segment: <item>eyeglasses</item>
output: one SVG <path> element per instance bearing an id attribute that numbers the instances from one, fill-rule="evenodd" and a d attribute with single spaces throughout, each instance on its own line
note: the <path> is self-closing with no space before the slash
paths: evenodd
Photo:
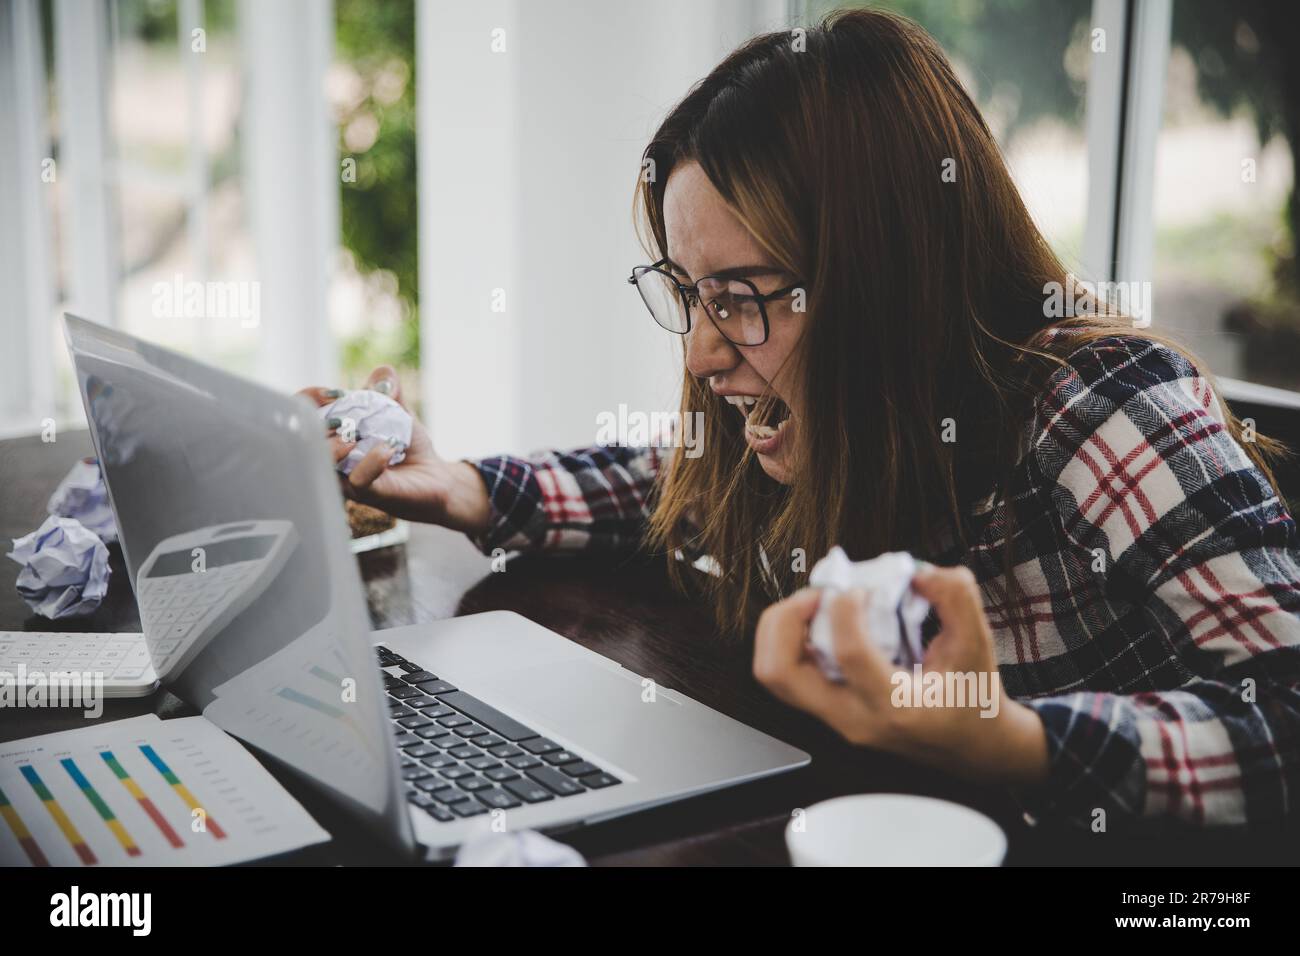
<path id="1" fill-rule="evenodd" d="M 765 303 L 788 297 L 803 284 L 798 282 L 764 295 L 748 279 L 707 276 L 692 285 L 683 284 L 665 268 L 666 259 L 653 264 L 635 267 L 627 281 L 636 287 L 643 301 L 657 324 L 666 330 L 681 335 L 690 333 L 692 308 L 700 304 L 721 335 L 735 345 L 746 347 L 758 346 L 767 341 L 770 329 Z"/>

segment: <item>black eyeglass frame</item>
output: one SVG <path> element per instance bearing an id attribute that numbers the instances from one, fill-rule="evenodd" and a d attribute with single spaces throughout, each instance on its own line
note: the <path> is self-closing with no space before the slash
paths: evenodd
<path id="1" fill-rule="evenodd" d="M 658 320 L 648 302 L 641 296 L 643 303 L 651 314 L 657 326 L 671 333 L 681 335 L 689 334 L 692 328 L 692 312 L 695 304 L 703 304 L 705 313 L 721 335 L 734 345 L 743 348 L 756 347 L 766 343 L 770 335 L 770 326 L 765 303 L 788 297 L 804 285 L 802 279 L 771 293 L 764 294 L 748 279 L 741 277 L 714 275 L 705 276 L 692 285 L 683 284 L 670 272 L 662 268 L 669 262 L 666 258 L 650 265 L 635 266 L 627 280 L 628 284 L 637 286 L 640 277 L 651 271 L 658 273 L 676 287 L 684 308 L 686 327 L 683 331 L 667 328 Z M 764 332 L 762 340 L 756 343 L 736 343 L 724 330 L 708 307 L 698 289 L 698 282 L 713 279 L 728 282 L 741 282 L 751 289 L 753 298 L 758 305 Z"/>

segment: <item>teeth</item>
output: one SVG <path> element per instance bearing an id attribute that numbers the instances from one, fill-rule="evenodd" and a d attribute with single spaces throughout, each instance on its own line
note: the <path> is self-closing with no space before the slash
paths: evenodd
<path id="1" fill-rule="evenodd" d="M 778 435 L 778 430 L 766 425 L 753 424 L 749 423 L 746 427 L 750 434 L 759 439 L 769 439 Z"/>

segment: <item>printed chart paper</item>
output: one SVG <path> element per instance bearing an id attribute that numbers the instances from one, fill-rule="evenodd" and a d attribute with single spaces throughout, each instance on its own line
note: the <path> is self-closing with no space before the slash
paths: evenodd
<path id="1" fill-rule="evenodd" d="M 202 716 L 165 720 L 149 715 L 85 728 L 0 744 L 0 864 L 41 866 L 224 865 L 279 854 L 330 839 L 294 798 L 236 741 Z"/>

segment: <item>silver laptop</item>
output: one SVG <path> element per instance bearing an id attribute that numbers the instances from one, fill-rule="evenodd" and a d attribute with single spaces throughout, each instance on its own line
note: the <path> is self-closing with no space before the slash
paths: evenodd
<path id="1" fill-rule="evenodd" d="M 104 472 L 154 669 L 162 683 L 228 732 L 300 774 L 392 844 L 441 859 L 478 831 L 568 828 L 792 769 L 809 763 L 809 755 L 642 677 L 512 612 L 490 612 L 372 633 L 342 502 L 317 410 L 300 398 L 286 396 L 103 326 L 68 315 L 65 330 L 98 457 Z"/>

